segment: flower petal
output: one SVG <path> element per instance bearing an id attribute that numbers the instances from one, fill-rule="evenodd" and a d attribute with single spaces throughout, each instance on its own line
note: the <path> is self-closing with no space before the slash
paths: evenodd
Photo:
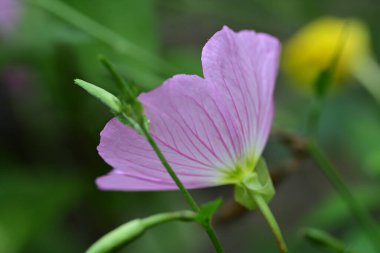
<path id="1" fill-rule="evenodd" d="M 156 178 L 148 177 L 140 177 L 133 175 L 128 175 L 115 170 L 110 173 L 101 177 L 97 178 L 96 182 L 99 188 L 103 190 L 108 190 L 131 191 L 147 191 L 152 190 L 156 191 L 163 190 L 175 190 L 179 188 L 174 184 L 173 180 L 161 180 Z M 200 188 L 209 186 L 208 182 L 204 184 L 200 184 L 198 180 L 197 182 L 186 181 L 186 188 L 190 189 L 195 188 Z"/>
<path id="2" fill-rule="evenodd" d="M 125 126 L 116 119 L 112 119 L 106 126 L 101 134 L 101 139 L 98 149 L 99 153 L 106 162 L 115 169 L 109 175 L 99 178 L 97 182 L 99 187 L 103 189 L 138 190 L 164 190 L 177 189 L 175 184 L 167 172 L 146 140 L 132 129 Z M 166 119 L 168 116 L 164 113 L 157 112 L 148 105 L 145 105 L 146 113 L 151 122 L 151 131 L 153 136 L 157 136 L 156 140 L 169 163 L 174 169 L 181 180 L 187 188 L 198 188 L 221 184 L 217 180 L 218 176 L 218 172 L 206 162 L 200 153 L 194 154 L 194 150 L 188 149 L 183 149 L 183 145 L 187 145 L 186 132 L 179 132 L 183 129 L 183 125 L 177 125 L 177 128 L 171 126 L 169 130 L 165 124 L 173 124 L 173 119 Z M 173 138 L 177 141 L 174 144 L 167 138 Z M 124 182 L 124 186 L 119 188 L 120 184 L 114 182 Z M 168 80 L 160 89 L 167 87 Z M 159 98 L 165 100 L 165 96 Z M 185 143 L 181 142 L 185 137 Z M 150 98 L 146 93 L 145 97 Z M 177 145 L 182 145 L 179 149 Z"/>
<path id="3" fill-rule="evenodd" d="M 223 184 L 225 176 L 248 156 L 255 160 L 260 156 L 269 133 L 272 119 L 272 96 L 277 69 L 279 42 L 270 36 L 249 31 L 235 33 L 226 27 L 211 38 L 204 48 L 202 56 L 205 79 L 196 76 L 178 75 L 168 80 L 160 87 L 150 92 L 139 96 L 139 100 L 144 104 L 145 112 L 150 121 L 150 131 L 169 163 L 187 188 L 198 188 Z M 97 149 L 104 160 L 114 168 L 110 174 L 99 178 L 97 182 L 100 188 L 126 190 L 168 190 L 177 188 L 147 141 L 133 130 L 112 119 L 101 133 L 101 142 Z"/>
<path id="4" fill-rule="evenodd" d="M 225 26 L 222 30 L 216 33 L 207 43 L 203 49 L 202 56 L 202 60 L 204 75 L 206 80 L 215 84 L 222 90 L 225 96 L 225 101 L 232 112 L 232 116 L 234 121 L 238 122 L 240 132 L 242 133 L 240 142 L 243 142 L 243 151 L 244 155 L 252 155 L 258 158 L 262 152 L 270 131 L 273 114 L 273 92 L 278 66 L 278 61 L 280 50 L 280 45 L 277 39 L 267 34 L 257 33 L 253 31 L 243 31 L 236 33 Z"/>
<path id="5" fill-rule="evenodd" d="M 190 162 L 200 170 L 209 170 L 216 174 L 218 169 L 234 166 L 236 159 L 238 143 L 237 133 L 236 128 L 233 124 L 223 101 L 221 101 L 222 96 L 215 85 L 210 85 L 203 79 L 197 76 L 185 75 L 177 75 L 168 80 L 160 87 L 148 93 L 140 95 L 140 99 L 144 105 L 146 114 L 151 121 L 151 131 L 161 148 L 165 150 L 168 156 L 175 155 L 176 158 L 186 163 Z"/>

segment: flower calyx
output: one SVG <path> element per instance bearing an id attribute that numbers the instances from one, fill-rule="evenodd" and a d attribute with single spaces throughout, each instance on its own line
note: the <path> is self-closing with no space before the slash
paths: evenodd
<path id="1" fill-rule="evenodd" d="M 253 172 L 249 173 L 241 182 L 235 185 L 235 190 L 234 194 L 235 200 L 240 204 L 249 209 L 253 209 L 257 208 L 257 204 L 254 196 L 259 196 L 263 198 L 267 203 L 274 197 L 275 191 L 267 166 L 263 158 L 261 158 L 258 162 Z"/>

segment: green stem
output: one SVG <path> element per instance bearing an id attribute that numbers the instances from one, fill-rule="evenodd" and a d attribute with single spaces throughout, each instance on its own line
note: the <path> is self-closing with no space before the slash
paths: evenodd
<path id="1" fill-rule="evenodd" d="M 157 144 L 149 132 L 144 125 L 140 125 L 142 132 L 149 143 L 154 150 L 163 165 L 180 190 L 185 199 L 189 205 L 195 212 L 199 212 L 200 208 L 199 207 L 189 192 L 184 186 L 162 153 Z M 214 230 L 210 224 L 203 226 L 205 229 L 217 253 L 223 253 L 224 251 L 219 240 L 216 235 Z"/>
<path id="2" fill-rule="evenodd" d="M 158 225 L 172 221 L 176 220 L 185 221 L 193 221 L 196 216 L 196 213 L 189 211 L 178 211 L 176 212 L 164 213 L 153 215 L 143 219 L 136 219 L 124 224 L 108 233 L 102 237 L 92 245 L 90 247 L 85 253 L 108 253 L 113 252 L 125 246 L 129 243 L 141 236 L 147 230 Z"/>
<path id="3" fill-rule="evenodd" d="M 321 230 L 312 228 L 308 228 L 304 233 L 304 237 L 312 243 L 319 246 L 323 247 L 337 253 L 356 253 L 356 252 L 350 249 L 342 242 L 336 238 L 325 232 Z"/>
<path id="4" fill-rule="evenodd" d="M 189 192 L 184 186 L 162 153 L 157 144 L 145 126 L 140 125 L 142 131 L 145 137 L 153 149 L 163 165 L 173 180 L 181 192 L 187 202 L 192 209 L 193 211 L 197 212 L 201 209 L 199 207 Z"/>
<path id="5" fill-rule="evenodd" d="M 119 115 L 119 119 L 127 125 L 132 125 L 135 123 L 139 125 L 133 127 L 144 136 L 151 146 L 155 152 L 162 164 L 165 168 L 181 192 L 185 199 L 189 205 L 195 212 L 199 212 L 200 208 L 189 192 L 184 186 L 181 181 L 172 168 L 161 151 L 146 125 L 146 120 L 141 109 L 138 107 L 139 103 L 136 99 L 131 88 L 124 80 L 115 70 L 111 63 L 107 61 L 104 57 L 100 57 L 101 61 L 110 72 L 123 95 L 124 99 L 127 104 L 133 104 L 131 113 L 132 121 L 128 115 L 128 112 L 123 112 Z M 215 248 L 218 253 L 223 253 L 222 247 L 209 221 L 207 224 L 202 223 L 202 225 L 206 231 Z"/>
<path id="6" fill-rule="evenodd" d="M 311 108 L 307 122 L 307 132 L 309 136 L 317 136 L 318 132 L 318 128 L 320 119 L 322 112 L 322 100 L 319 98 L 317 98 L 315 97 Z"/>
<path id="7" fill-rule="evenodd" d="M 257 194 L 253 194 L 249 193 L 251 197 L 255 202 L 260 211 L 264 217 L 272 232 L 276 239 L 278 248 L 280 253 L 286 253 L 288 252 L 286 243 L 284 239 L 280 228 L 275 218 L 268 205 L 261 195 Z"/>
<path id="8" fill-rule="evenodd" d="M 197 214 L 195 212 L 184 210 L 186 211 L 181 211 L 166 213 L 156 214 L 146 218 L 142 220 L 143 223 L 145 228 L 150 228 L 158 225 L 164 223 L 175 220 L 188 221 L 193 221 Z"/>
<path id="9" fill-rule="evenodd" d="M 118 74 L 114 67 L 108 60 L 105 56 L 99 54 L 98 59 L 103 65 L 110 73 L 116 85 L 120 91 L 123 99 L 124 99 L 128 102 L 130 102 L 135 99 L 137 98 L 131 89 L 130 85 L 127 84 L 125 80 L 122 76 Z"/>
<path id="10" fill-rule="evenodd" d="M 143 63 L 159 73 L 163 72 L 166 75 L 170 75 L 174 72 L 172 66 L 133 43 L 122 36 L 90 18 L 66 4 L 58 0 L 28 0 L 26 1 L 37 6 L 51 13 L 86 33 L 96 39 L 106 44 L 118 52 L 138 61 Z"/>
<path id="11" fill-rule="evenodd" d="M 213 228 L 210 222 L 209 224 L 204 226 L 205 229 L 216 251 L 216 252 L 221 253 L 225 252 Z"/>
<path id="12" fill-rule="evenodd" d="M 309 153 L 317 165 L 327 178 L 331 184 L 341 197 L 351 212 L 353 216 L 362 227 L 371 241 L 375 249 L 380 253 L 380 234 L 375 222 L 368 212 L 358 203 L 349 189 L 345 184 L 341 176 L 337 170 L 317 144 L 313 139 L 309 144 L 307 148 Z"/>

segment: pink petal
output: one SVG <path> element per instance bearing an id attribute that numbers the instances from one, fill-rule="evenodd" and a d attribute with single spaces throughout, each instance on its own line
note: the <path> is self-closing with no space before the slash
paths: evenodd
<path id="1" fill-rule="evenodd" d="M 116 119 L 112 119 L 106 126 L 101 133 L 101 140 L 98 149 L 99 153 L 106 162 L 115 169 L 108 175 L 98 178 L 97 183 L 100 189 L 125 190 L 166 190 L 177 189 L 176 185 L 167 172 L 146 140 L 132 129 L 125 126 Z M 175 153 L 171 149 L 162 146 L 161 148 L 169 162 L 175 168 L 176 173 L 187 188 L 199 188 L 209 186 L 217 185 L 215 178 L 215 171 L 210 168 L 203 166 L 197 162 L 190 160 Z"/>
<path id="2" fill-rule="evenodd" d="M 235 33 L 226 27 L 211 38 L 204 48 L 202 56 L 205 78 L 187 75 L 178 75 L 168 80 L 160 87 L 139 97 L 151 122 L 151 132 L 168 161 L 187 188 L 198 188 L 223 184 L 222 177 L 240 161 L 248 156 L 258 158 L 261 154 L 269 133 L 273 114 L 272 107 L 272 96 L 276 74 L 279 49 L 279 42 L 270 36 L 249 31 Z M 134 190 L 168 190 L 177 188 L 154 152 L 144 138 L 131 129 L 112 119 L 101 133 L 101 140 L 98 150 L 103 159 L 115 169 L 111 173 L 98 179 L 98 186 L 103 189 Z"/>
<path id="3" fill-rule="evenodd" d="M 175 190 L 179 188 L 170 180 L 162 180 L 155 178 L 150 177 L 148 178 L 144 177 L 140 177 L 129 175 L 123 174 L 117 171 L 113 171 L 107 175 L 97 178 L 96 182 L 99 188 L 103 190 L 131 191 L 148 191 L 152 190 L 156 191 L 165 190 Z M 194 182 L 186 181 L 186 189 L 200 188 L 210 186 L 209 182 L 202 184 L 198 182 Z"/>
<path id="4" fill-rule="evenodd" d="M 243 156 L 247 155 L 260 156 L 265 145 L 271 126 L 273 114 L 273 93 L 278 66 L 278 61 L 280 50 L 280 45 L 278 40 L 270 35 L 259 33 L 252 31 L 243 31 L 236 33 L 225 26 L 222 30 L 216 33 L 207 43 L 203 49 L 202 56 L 202 60 L 204 75 L 206 80 L 215 84 L 222 90 L 225 96 L 226 107 L 230 108 L 232 116 L 232 120 L 238 122 L 239 126 L 239 130 L 242 134 L 240 142 L 244 143 L 243 148 Z"/>
<path id="5" fill-rule="evenodd" d="M 213 172 L 216 176 L 219 168 L 223 169 L 234 166 L 237 158 L 238 138 L 235 128 L 228 113 L 228 109 L 224 107 L 223 101 L 220 101 L 221 95 L 214 85 L 210 85 L 203 79 L 197 76 L 183 75 L 177 75 L 168 80 L 160 87 L 148 93 L 140 95 L 140 99 L 146 108 L 145 112 L 151 121 L 151 130 L 153 135 L 164 150 L 168 150 L 168 157 L 174 156 L 186 163 L 191 162 L 199 167 Z"/>

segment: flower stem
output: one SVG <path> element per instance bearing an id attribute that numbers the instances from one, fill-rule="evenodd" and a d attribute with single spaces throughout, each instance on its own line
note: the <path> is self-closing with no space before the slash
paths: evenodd
<path id="1" fill-rule="evenodd" d="M 280 253 L 286 253 L 288 252 L 286 243 L 284 239 L 280 228 L 275 218 L 268 205 L 261 195 L 257 194 L 254 194 L 250 193 L 251 198 L 254 200 L 257 205 L 257 206 L 264 217 L 272 232 L 276 239 L 278 248 Z"/>
<path id="2" fill-rule="evenodd" d="M 351 249 L 341 241 L 329 234 L 321 230 L 313 228 L 308 228 L 304 233 L 304 237 L 309 241 L 317 246 L 319 246 L 330 250 L 337 253 L 356 253 L 355 251 Z"/>
<path id="3" fill-rule="evenodd" d="M 196 217 L 196 213 L 195 212 L 184 210 L 186 211 L 180 211 L 165 213 L 156 214 L 148 217 L 144 219 L 143 220 L 144 227 L 149 228 L 156 226 L 163 223 L 175 220 L 188 221 L 192 221 Z"/>
<path id="4" fill-rule="evenodd" d="M 113 31 L 78 11 L 61 1 L 57 0 L 27 0 L 27 2 L 37 6 L 51 13 L 96 39 L 106 44 L 118 52 L 127 56 L 134 60 L 141 62 L 155 71 L 167 75 L 171 75 L 173 72 L 173 67 L 166 62 L 133 43 L 119 34 Z"/>
<path id="5" fill-rule="evenodd" d="M 161 162 L 175 183 L 178 187 L 185 199 L 193 211 L 197 212 L 201 209 L 199 207 L 189 192 L 184 186 L 162 153 L 157 144 L 145 126 L 140 126 L 145 138 L 146 138 L 149 143 L 157 155 Z"/>
<path id="6" fill-rule="evenodd" d="M 157 144 L 148 130 L 144 125 L 140 125 L 142 132 L 149 143 L 154 150 L 163 165 L 178 187 L 187 202 L 194 212 L 199 212 L 200 208 L 189 192 L 184 186 L 162 153 Z M 223 253 L 224 251 L 218 238 L 217 237 L 215 232 L 210 223 L 207 225 L 203 225 L 217 253 Z"/>
<path id="7" fill-rule="evenodd" d="M 162 164 L 181 192 L 186 201 L 195 213 L 202 211 L 189 192 L 185 187 L 168 162 L 150 133 L 146 117 L 143 113 L 143 111 L 140 106 L 143 106 L 137 100 L 130 86 L 115 70 L 111 63 L 105 58 L 101 56 L 100 60 L 104 66 L 108 69 L 122 94 L 123 100 L 132 107 L 128 109 L 124 108 L 126 111 L 118 113 L 119 120 L 128 126 L 130 125 L 137 131 L 144 136 L 151 146 Z M 206 223 L 198 221 L 206 231 L 215 248 L 218 253 L 223 253 L 222 247 L 210 223 L 211 217 Z"/>
<path id="8" fill-rule="evenodd" d="M 323 104 L 321 99 L 319 98 L 314 98 L 314 100 L 312 103 L 309 115 L 307 122 L 307 131 L 308 135 L 313 137 L 318 135 L 318 128 L 322 112 L 322 106 Z"/>
<path id="9" fill-rule="evenodd" d="M 216 251 L 216 252 L 221 253 L 225 252 L 213 228 L 210 222 L 209 224 L 204 226 L 205 229 Z"/>
<path id="10" fill-rule="evenodd" d="M 153 215 L 143 219 L 136 219 L 128 222 L 122 225 L 108 233 L 102 237 L 92 245 L 90 247 L 85 253 L 109 253 L 121 248 L 139 237 L 147 230 L 155 226 L 172 221 L 176 220 L 185 221 L 193 221 L 196 216 L 195 212 L 185 210 L 187 211 L 181 211 L 166 213 L 162 213 Z"/>
<path id="11" fill-rule="evenodd" d="M 362 227 L 371 241 L 375 249 L 380 252 L 380 234 L 375 222 L 368 212 L 358 203 L 349 189 L 343 181 L 341 176 L 335 167 L 330 161 L 314 140 L 311 140 L 308 146 L 308 151 L 310 155 L 331 184 L 341 197 L 351 212 L 353 216 Z"/>

